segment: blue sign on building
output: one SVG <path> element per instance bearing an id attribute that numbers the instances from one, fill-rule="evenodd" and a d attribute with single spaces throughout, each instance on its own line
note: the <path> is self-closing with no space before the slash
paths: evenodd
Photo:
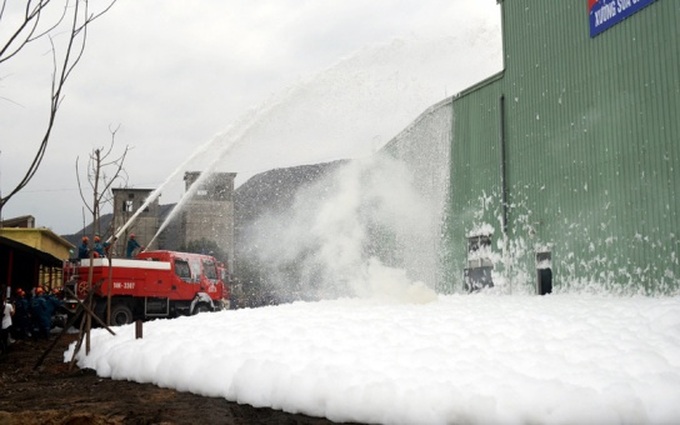
<path id="1" fill-rule="evenodd" d="M 656 0 L 588 0 L 588 5 L 590 25 L 590 36 L 594 37 L 604 31 L 622 21 L 655 1 Z"/>

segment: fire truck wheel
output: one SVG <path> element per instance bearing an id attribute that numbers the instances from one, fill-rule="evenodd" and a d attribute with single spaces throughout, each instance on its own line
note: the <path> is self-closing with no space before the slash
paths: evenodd
<path id="1" fill-rule="evenodd" d="M 194 313 L 192 314 L 197 314 L 211 311 L 209 305 L 205 303 L 199 303 L 194 309 Z"/>
<path id="2" fill-rule="evenodd" d="M 123 304 L 117 304 L 112 307 L 111 314 L 111 319 L 112 325 L 118 326 L 128 324 L 133 322 L 133 315 L 131 309 L 127 305 Z"/>

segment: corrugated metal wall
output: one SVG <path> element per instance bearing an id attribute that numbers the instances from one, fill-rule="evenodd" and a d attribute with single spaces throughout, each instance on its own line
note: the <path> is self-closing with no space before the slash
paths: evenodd
<path id="1" fill-rule="evenodd" d="M 486 223 L 499 224 L 498 217 L 501 210 L 499 116 L 499 94 L 501 90 L 502 74 L 493 77 L 480 88 L 457 96 L 454 101 L 454 110 L 451 158 L 451 183 L 450 194 L 451 204 L 448 227 L 451 235 L 449 290 L 454 291 L 463 287 L 461 281 L 467 255 L 467 236 Z M 500 227 L 496 226 L 496 231 L 492 240 L 501 237 Z"/>
<path id="2" fill-rule="evenodd" d="M 680 223 L 680 196 L 675 194 L 680 185 L 680 125 L 679 40 L 680 2 L 659 0 L 594 38 L 590 38 L 587 1 L 549 2 L 538 0 L 507 0 L 502 3 L 506 70 L 502 79 L 455 100 L 452 163 L 452 240 L 463 245 L 461 234 L 474 227 L 481 213 L 499 231 L 499 221 L 489 215 L 500 208 L 498 196 L 483 213 L 475 206 L 482 194 L 495 195 L 499 190 L 498 119 L 498 97 L 505 96 L 506 181 L 510 206 L 508 234 L 513 242 L 513 264 L 523 264 L 524 273 L 513 272 L 514 284 L 530 288 L 534 286 L 533 255 L 537 247 L 552 249 L 556 284 L 562 287 L 593 285 L 610 288 L 642 288 L 652 293 L 677 289 L 680 273 L 678 258 Z M 453 264 L 462 264 L 461 253 Z"/>
<path id="3" fill-rule="evenodd" d="M 398 265 L 406 270 L 407 276 L 412 279 L 421 281 L 433 288 L 440 288 L 447 281 L 445 265 L 448 259 L 448 244 L 445 238 L 445 212 L 448 206 L 449 184 L 450 179 L 448 169 L 450 161 L 452 109 L 452 100 L 449 98 L 429 108 L 412 123 L 384 147 L 383 152 L 402 161 L 414 176 L 412 183 L 414 190 L 418 192 L 423 207 L 418 217 L 419 225 L 415 230 L 410 223 L 393 223 L 391 230 L 395 243 L 389 256 L 398 260 Z M 381 243 L 383 249 L 388 245 Z"/>

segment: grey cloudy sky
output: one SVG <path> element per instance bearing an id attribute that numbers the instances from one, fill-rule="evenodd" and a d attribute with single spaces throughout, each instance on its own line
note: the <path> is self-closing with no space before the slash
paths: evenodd
<path id="1" fill-rule="evenodd" d="M 180 0 L 121 0 L 90 29 L 86 54 L 65 89 L 63 104 L 42 166 L 30 184 L 4 207 L 3 219 L 31 213 L 39 225 L 63 234 L 79 231 L 83 223 L 82 202 L 78 194 L 75 172 L 75 159 L 80 156 L 81 166 L 93 149 L 109 145 L 109 128 L 120 125 L 115 145 L 132 147 L 125 165 L 131 187 L 155 188 L 202 144 L 235 142 L 222 167 L 245 176 L 270 168 L 362 155 L 386 143 L 427 107 L 501 69 L 499 10 L 495 0 L 316 0 L 206 0 L 189 2 Z M 0 67 L 0 187 L 5 195 L 24 174 L 37 148 L 46 121 L 51 63 L 48 45 L 44 44 L 28 47 L 19 57 Z M 177 202 L 183 187 L 181 176 L 161 194 L 161 203 Z M 228 132 L 239 122 L 248 129 L 245 135 Z M 186 171 L 201 169 L 201 162 L 190 165 Z"/>

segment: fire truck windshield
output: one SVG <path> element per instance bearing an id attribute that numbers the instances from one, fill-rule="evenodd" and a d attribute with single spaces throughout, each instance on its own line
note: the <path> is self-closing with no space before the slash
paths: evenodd
<path id="1" fill-rule="evenodd" d="M 209 260 L 204 260 L 203 263 L 203 268 L 205 276 L 210 280 L 218 280 L 216 266 L 214 262 Z"/>

